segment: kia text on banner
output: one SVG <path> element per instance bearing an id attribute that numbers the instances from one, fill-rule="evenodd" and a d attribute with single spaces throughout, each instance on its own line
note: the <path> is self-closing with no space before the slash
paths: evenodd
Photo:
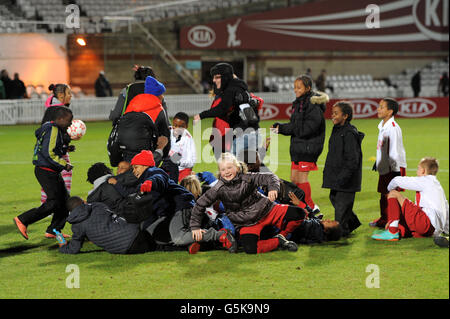
<path id="1" fill-rule="evenodd" d="M 327 1 L 318 1 L 297 6 L 223 20 L 203 25 L 194 25 L 182 28 L 180 34 L 180 49 L 280 50 L 296 50 L 305 51 L 309 50 L 370 51 L 374 50 L 389 51 L 447 51 L 449 39 L 449 13 L 449 0 L 376 0 L 377 11 L 380 15 L 376 27 L 368 26 L 366 19 L 371 18 L 366 8 L 374 4 L 374 0 L 329 0 Z"/>
<path id="2" fill-rule="evenodd" d="M 431 98 L 410 98 L 396 99 L 399 103 L 399 110 L 396 117 L 405 118 L 445 117 L 449 116 L 449 97 L 433 97 Z M 356 99 L 345 99 L 346 101 L 350 101 L 354 106 L 354 119 L 373 118 L 377 118 L 377 109 L 380 99 L 360 98 Z M 265 103 L 260 111 L 260 116 L 262 120 L 278 119 L 289 119 L 292 111 L 292 104 L 278 103 L 269 104 Z M 325 118 L 330 119 L 332 106 L 333 104 L 343 99 L 329 99 L 325 113 Z"/>

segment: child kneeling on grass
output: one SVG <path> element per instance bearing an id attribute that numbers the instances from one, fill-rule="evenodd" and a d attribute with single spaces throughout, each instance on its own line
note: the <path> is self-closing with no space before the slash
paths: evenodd
<path id="1" fill-rule="evenodd" d="M 67 208 L 71 211 L 67 220 L 72 226 L 72 230 L 73 234 L 72 239 L 64 244 L 60 243 L 59 252 L 67 254 L 75 254 L 79 253 L 85 240 L 89 240 L 98 246 L 110 253 L 117 254 L 132 254 L 143 253 L 155 250 L 156 244 L 151 235 L 145 230 L 141 230 L 139 224 L 129 223 L 123 218 L 118 216 L 103 203 L 87 203 L 79 197 L 74 196 L 69 198 L 67 202 Z"/>
<path id="2" fill-rule="evenodd" d="M 376 240 L 389 241 L 397 241 L 401 238 L 410 237 L 421 237 L 438 236 L 443 232 L 448 234 L 449 230 L 449 208 L 445 193 L 440 183 L 436 177 L 439 166 L 437 159 L 430 157 L 425 157 L 419 162 L 417 170 L 417 177 L 396 177 L 388 184 L 388 204 L 387 208 L 388 220 L 385 230 L 380 232 L 375 231 L 371 238 Z M 416 200 L 415 204 L 401 194 L 396 188 L 416 191 Z"/>
<path id="3" fill-rule="evenodd" d="M 301 224 L 307 215 L 301 208 L 292 206 L 273 203 L 280 189 L 279 179 L 273 173 L 242 173 L 242 166 L 231 153 L 223 153 L 218 161 L 219 173 L 219 181 L 198 199 L 192 211 L 190 225 L 194 240 L 201 241 L 203 234 L 201 227 L 201 220 L 206 208 L 211 206 L 218 200 L 222 202 L 225 208 L 225 213 L 234 226 L 239 230 L 241 243 L 245 252 L 251 254 L 268 252 L 280 248 L 292 251 L 297 251 L 297 246 L 294 242 L 288 241 L 285 237 Z M 263 228 L 272 224 L 280 229 L 280 233 L 274 237 L 266 240 L 260 240 L 260 234 Z M 258 192 L 258 186 L 266 186 L 268 190 L 268 197 Z"/>

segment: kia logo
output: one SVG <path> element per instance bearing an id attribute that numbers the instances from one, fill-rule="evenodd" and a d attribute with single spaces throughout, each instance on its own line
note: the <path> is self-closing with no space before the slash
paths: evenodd
<path id="1" fill-rule="evenodd" d="M 214 43 L 216 36 L 214 30 L 207 26 L 202 25 L 198 25 L 190 29 L 187 34 L 188 40 L 192 45 L 199 47 L 207 47 Z"/>
<path id="2" fill-rule="evenodd" d="M 412 13 L 414 22 L 417 28 L 426 36 L 430 39 L 437 41 L 445 42 L 449 42 L 448 31 L 448 12 L 449 0 L 414 0 L 413 9 Z"/>
<path id="3" fill-rule="evenodd" d="M 377 112 L 378 105 L 375 101 L 369 100 L 351 100 L 351 104 L 352 103 L 354 107 L 354 111 L 353 118 L 365 118 L 370 117 L 378 113 Z"/>
<path id="4" fill-rule="evenodd" d="M 259 115 L 261 120 L 265 120 L 275 118 L 279 113 L 279 108 L 273 105 L 264 103 L 262 108 L 259 111 Z"/>
<path id="5" fill-rule="evenodd" d="M 399 102 L 399 108 L 398 115 L 405 117 L 424 117 L 429 115 L 435 112 L 438 106 L 432 101 L 427 99 L 419 98 L 414 98 L 412 99 L 406 99 Z"/>

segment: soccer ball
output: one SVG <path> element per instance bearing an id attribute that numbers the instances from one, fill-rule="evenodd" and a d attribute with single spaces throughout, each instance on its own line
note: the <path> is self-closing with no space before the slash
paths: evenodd
<path id="1" fill-rule="evenodd" d="M 75 139 L 79 139 L 85 135 L 86 131 L 86 126 L 84 122 L 76 119 L 77 120 L 73 120 L 71 126 L 68 127 L 67 131 L 72 140 Z"/>

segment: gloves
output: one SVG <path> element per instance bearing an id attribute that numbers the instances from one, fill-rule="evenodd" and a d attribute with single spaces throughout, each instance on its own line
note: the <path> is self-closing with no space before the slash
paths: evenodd
<path id="1" fill-rule="evenodd" d="M 201 182 L 205 182 L 209 185 L 216 181 L 217 179 L 214 175 L 214 174 L 210 172 L 205 171 L 203 172 L 197 173 L 197 175 L 199 179 Z"/>
<path id="2" fill-rule="evenodd" d="M 279 127 L 280 123 L 276 122 L 271 126 L 274 128 L 275 128 Z"/>
<path id="3" fill-rule="evenodd" d="M 151 192 L 152 186 L 152 181 L 148 180 L 145 181 L 145 182 L 141 184 L 140 190 L 142 193 L 147 192 Z"/>
<path id="4" fill-rule="evenodd" d="M 73 166 L 69 164 L 66 164 L 64 168 L 64 170 L 69 171 L 71 171 L 73 168 Z"/>
<path id="5" fill-rule="evenodd" d="M 75 145 L 69 145 L 67 151 L 70 152 L 74 152 L 75 150 Z"/>

